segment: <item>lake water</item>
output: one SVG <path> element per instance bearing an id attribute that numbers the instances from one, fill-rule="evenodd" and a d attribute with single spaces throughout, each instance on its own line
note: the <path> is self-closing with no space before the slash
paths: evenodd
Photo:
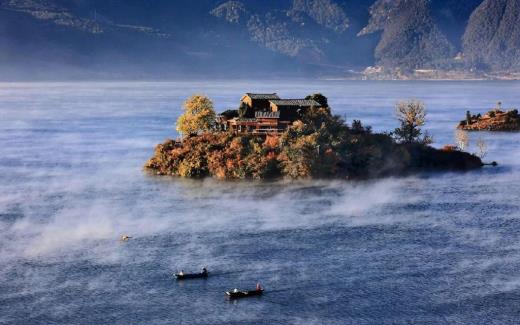
<path id="1" fill-rule="evenodd" d="M 185 97 L 198 92 L 211 96 L 218 111 L 237 106 L 243 92 L 277 91 L 282 97 L 300 97 L 319 91 L 327 95 L 334 112 L 349 119 L 360 119 L 380 132 L 397 127 L 392 108 L 398 99 L 417 98 L 425 102 L 429 111 L 427 128 L 434 137 L 436 146 L 453 143 L 455 126 L 468 109 L 483 113 L 500 100 L 507 106 L 520 106 L 520 82 L 361 82 L 303 81 L 127 83 L 0 83 L 0 324 L 134 324 L 286 323 L 295 324 L 386 324 L 420 323 L 511 324 L 520 322 L 520 133 L 472 133 L 469 151 L 476 151 L 475 141 L 481 136 L 490 148 L 485 160 L 499 162 L 499 167 L 464 173 L 429 174 L 357 183 L 338 181 L 221 182 L 213 180 L 196 181 L 148 176 L 141 168 L 152 154 L 154 145 L 175 134 L 173 126 Z M 260 281 L 267 291 L 264 296 L 229 303 L 223 292 L 233 288 L 252 288 Z M 175 282 L 172 277 L 174 270 L 197 271 L 205 265 L 213 276 L 203 281 Z M 118 240 L 123 233 L 134 237 L 124 244 Z"/>

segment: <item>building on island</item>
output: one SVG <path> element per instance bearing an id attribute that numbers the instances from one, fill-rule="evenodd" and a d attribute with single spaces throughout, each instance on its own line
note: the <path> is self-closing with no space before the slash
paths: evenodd
<path id="1" fill-rule="evenodd" d="M 218 116 L 218 122 L 222 130 L 231 130 L 238 133 L 267 134 L 276 134 L 284 131 L 293 123 L 298 120 L 304 112 L 312 107 L 320 107 L 321 105 L 314 100 L 300 99 L 282 99 L 276 93 L 268 94 L 263 94 L 247 93 L 241 98 L 240 105 L 238 112 L 239 117 L 228 118 L 222 115 Z"/>
<path id="2" fill-rule="evenodd" d="M 270 106 L 270 101 L 273 100 L 279 100 L 280 98 L 276 93 L 268 94 L 261 94 L 247 93 L 242 97 L 240 102 L 255 110 L 268 110 Z"/>
<path id="3" fill-rule="evenodd" d="M 280 112 L 280 119 L 290 121 L 294 121 L 298 119 L 304 111 L 312 107 L 320 107 L 320 104 L 314 100 L 298 99 L 280 99 L 276 100 L 270 100 L 270 110 L 274 112 Z"/>

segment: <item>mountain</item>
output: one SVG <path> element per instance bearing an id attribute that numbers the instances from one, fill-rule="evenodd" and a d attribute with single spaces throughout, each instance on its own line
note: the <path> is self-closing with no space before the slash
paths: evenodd
<path id="1" fill-rule="evenodd" d="M 518 71 L 520 68 L 520 2 L 516 0 L 486 0 L 475 10 L 471 16 L 465 33 L 463 37 L 464 54 L 469 64 L 475 68 L 497 70 L 514 70 Z"/>
<path id="2" fill-rule="evenodd" d="M 249 39 L 220 23 L 209 11 L 220 2 L 207 0 L 190 1 L 184 0 L 157 0 L 153 2 L 141 0 L 0 0 L 0 64 L 3 79 L 55 78 L 59 79 L 82 78 L 132 78 L 154 79 L 222 74 L 227 73 L 238 74 L 253 67 L 259 73 L 267 74 L 279 67 L 299 74 L 303 68 L 287 57 L 263 48 L 252 46 Z"/>
<path id="3" fill-rule="evenodd" d="M 440 66 L 454 55 L 454 48 L 436 24 L 432 16 L 428 0 L 411 1 L 403 0 L 392 1 L 384 0 L 379 0 L 370 9 L 371 18 L 368 24 L 359 34 L 361 36 L 376 32 L 382 31 L 382 36 L 375 50 L 375 59 L 379 65 L 391 67 L 420 68 Z"/>
<path id="4" fill-rule="evenodd" d="M 228 23 L 236 32 L 241 31 L 247 33 L 247 38 L 256 45 L 286 56 L 291 57 L 300 62 L 313 65 L 337 65 L 346 67 L 371 63 L 365 57 L 361 57 L 350 47 L 354 43 L 359 43 L 362 49 L 370 51 L 373 46 L 373 41 L 356 40 L 356 31 L 350 25 L 360 26 L 359 17 L 352 16 L 351 7 L 355 1 L 309 0 L 295 0 L 293 1 L 279 1 L 270 6 L 258 7 L 258 1 L 228 1 L 221 4 L 212 10 L 211 14 L 222 21 Z M 371 1 L 359 1 L 354 5 L 366 12 Z"/>
<path id="5" fill-rule="evenodd" d="M 418 69 L 432 69 L 456 71 L 520 71 L 518 52 L 520 48 L 518 27 L 519 3 L 514 0 L 219 0 L 0 0 L 0 67 L 3 79 L 49 79 L 104 78 L 153 79 L 209 76 L 223 78 L 231 77 L 356 76 L 369 65 L 411 74 Z"/>

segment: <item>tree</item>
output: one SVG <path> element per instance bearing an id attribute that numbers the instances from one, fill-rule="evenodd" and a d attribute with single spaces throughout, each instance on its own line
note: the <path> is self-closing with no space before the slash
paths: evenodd
<path id="1" fill-rule="evenodd" d="M 455 138 L 458 148 L 463 151 L 469 146 L 469 138 L 467 132 L 462 130 L 457 130 L 455 133 Z"/>
<path id="2" fill-rule="evenodd" d="M 239 116 L 238 110 L 235 110 L 229 109 L 219 114 L 226 119 L 231 119 Z"/>
<path id="3" fill-rule="evenodd" d="M 431 144 L 431 137 L 426 134 L 421 137 L 422 133 L 420 127 L 424 125 L 427 112 L 424 103 L 418 100 L 411 100 L 407 101 L 401 101 L 396 104 L 396 116 L 400 123 L 400 127 L 395 129 L 394 133 L 397 140 L 403 143 L 414 143 Z"/>
<path id="4" fill-rule="evenodd" d="M 486 142 L 481 138 L 480 137 L 477 141 L 476 145 L 479 150 L 478 156 L 482 159 L 487 155 L 488 151 L 488 147 Z"/>
<path id="5" fill-rule="evenodd" d="M 326 109 L 328 106 L 328 101 L 327 97 L 320 93 L 314 93 L 316 94 L 309 95 L 304 98 L 307 100 L 314 100 L 319 103 L 321 107 L 325 107 Z"/>
<path id="6" fill-rule="evenodd" d="M 313 176 L 319 161 L 319 149 L 318 134 L 316 133 L 304 136 L 298 136 L 292 139 L 284 139 L 288 140 L 281 153 L 280 157 L 281 163 L 281 167 L 283 174 L 293 178 L 307 178 Z M 285 134 L 285 137 L 290 137 L 290 134 Z"/>
<path id="7" fill-rule="evenodd" d="M 207 96 L 199 95 L 194 95 L 185 101 L 183 105 L 184 112 L 177 121 L 176 130 L 182 134 L 188 135 L 201 133 L 202 132 L 211 130 L 215 123 L 216 114 L 213 107 L 213 103 Z"/>
<path id="8" fill-rule="evenodd" d="M 325 124 L 330 124 L 333 118 L 329 108 L 323 107 L 316 107 L 312 106 L 301 114 L 301 119 L 305 125 L 309 127 L 313 132 L 319 129 Z"/>
<path id="9" fill-rule="evenodd" d="M 238 109 L 238 117 L 243 118 L 254 118 L 255 116 L 255 110 L 244 102 L 241 102 L 241 103 Z"/>
<path id="10" fill-rule="evenodd" d="M 359 120 L 354 119 L 351 126 L 351 130 L 352 134 L 358 134 L 371 133 L 371 127 L 369 126 L 367 127 L 363 126 L 361 121 Z"/>

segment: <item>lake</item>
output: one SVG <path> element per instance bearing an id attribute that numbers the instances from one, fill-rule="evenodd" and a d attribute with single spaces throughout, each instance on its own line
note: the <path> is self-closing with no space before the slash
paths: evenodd
<path id="1" fill-rule="evenodd" d="M 520 106 L 520 82 L 378 82 L 301 80 L 98 83 L 0 83 L 0 324 L 94 324 L 98 323 L 187 324 L 223 323 L 355 324 L 435 323 L 496 324 L 517 323 L 520 316 L 520 133 L 471 133 L 469 151 L 476 152 L 476 141 L 481 137 L 489 146 L 485 161 L 497 161 L 500 166 L 464 173 L 431 173 L 402 178 L 391 178 L 364 182 L 328 181 L 225 182 L 214 180 L 190 180 L 152 176 L 141 170 L 156 144 L 177 136 L 173 127 L 184 99 L 197 92 L 211 96 L 218 111 L 237 107 L 244 92 L 276 92 L 283 97 L 301 97 L 318 91 L 326 95 L 334 112 L 349 120 L 359 119 L 377 131 L 389 131 L 398 126 L 392 110 L 399 99 L 418 98 L 429 108 L 426 129 L 433 135 L 436 147 L 454 142 L 455 127 L 469 109 L 475 113 L 484 113 L 501 100 L 505 107 Z M 254 288 L 258 281 L 266 288 L 265 296 L 229 302 L 223 292 L 235 288 Z M 205 265 L 211 274 L 207 280 L 176 282 L 171 274 L 176 271 L 195 272 Z M 134 237 L 126 243 L 118 240 L 124 233 Z"/>

